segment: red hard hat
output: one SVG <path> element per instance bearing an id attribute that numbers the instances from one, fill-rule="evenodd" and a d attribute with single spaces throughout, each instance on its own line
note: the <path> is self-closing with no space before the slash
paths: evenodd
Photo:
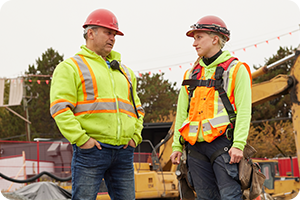
<path id="1" fill-rule="evenodd" d="M 227 42 L 230 38 L 230 31 L 228 30 L 226 25 L 223 20 L 218 17 L 214 16 L 206 16 L 202 18 L 201 18 L 197 23 L 191 26 L 192 30 L 190 30 L 185 34 L 190 37 L 194 37 L 194 31 L 199 30 L 215 32 L 219 33 L 223 35 L 227 38 Z"/>
<path id="2" fill-rule="evenodd" d="M 83 28 L 85 28 L 90 25 L 102 26 L 103 27 L 117 31 L 116 35 L 125 35 L 120 31 L 119 31 L 117 18 L 116 17 L 111 11 L 104 9 L 98 9 L 94 11 L 87 17 L 85 24 L 84 22 Z"/>

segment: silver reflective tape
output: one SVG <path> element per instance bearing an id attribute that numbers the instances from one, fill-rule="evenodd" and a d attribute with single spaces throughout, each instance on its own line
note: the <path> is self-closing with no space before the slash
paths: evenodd
<path id="1" fill-rule="evenodd" d="M 135 113 L 133 106 L 130 104 L 128 104 L 120 101 L 118 102 L 119 104 L 119 109 L 122 109 L 132 113 Z"/>
<path id="2" fill-rule="evenodd" d="M 192 133 L 197 133 L 198 130 L 198 126 L 196 126 L 190 125 L 190 129 L 189 132 Z"/>
<path id="3" fill-rule="evenodd" d="M 52 116 L 53 115 L 61 110 L 66 109 L 64 108 L 70 107 L 72 111 L 74 108 L 74 107 L 71 103 L 67 102 L 59 102 L 61 103 L 57 103 L 50 108 L 50 112 Z"/>
<path id="4" fill-rule="evenodd" d="M 202 126 L 203 132 L 205 132 L 211 130 L 211 127 L 209 122 L 205 123 L 203 123 Z"/>
<path id="5" fill-rule="evenodd" d="M 132 81 L 131 76 L 128 69 L 125 65 L 121 64 L 121 66 L 124 70 L 130 83 L 131 85 L 132 83 Z"/>
<path id="6" fill-rule="evenodd" d="M 116 110 L 116 103 L 114 102 L 93 102 L 95 103 L 81 104 L 77 105 L 75 109 L 74 108 L 74 113 L 78 113 L 82 112 L 102 110 Z"/>
<path id="7" fill-rule="evenodd" d="M 229 80 L 229 76 L 231 68 L 235 66 L 236 65 L 238 61 L 236 60 L 235 60 L 231 62 L 226 71 L 225 70 L 223 74 L 224 86 L 224 90 L 226 91 L 228 90 Z"/>
<path id="8" fill-rule="evenodd" d="M 85 85 L 85 89 L 87 94 L 87 100 L 93 100 L 95 96 L 94 91 L 93 80 L 88 67 L 83 61 L 80 57 L 80 56 L 77 55 L 73 57 L 77 62 L 83 76 Z"/>
<path id="9" fill-rule="evenodd" d="M 140 106 L 136 108 L 138 109 L 137 110 L 143 113 L 145 113 L 144 109 L 142 109 L 144 108 Z"/>
<path id="10" fill-rule="evenodd" d="M 217 111 L 218 115 L 224 108 L 224 105 L 221 98 L 219 96 L 218 98 L 218 113 Z"/>
<path id="11" fill-rule="evenodd" d="M 223 79 L 224 87 L 223 87 L 226 92 L 228 92 L 229 80 L 230 71 L 232 68 L 232 67 L 236 65 L 238 61 L 235 60 L 231 62 L 226 71 L 223 72 Z M 224 107 L 223 103 L 220 97 L 218 99 L 218 113 L 221 112 L 221 111 Z"/>
<path id="12" fill-rule="evenodd" d="M 230 121 L 228 115 L 223 115 L 225 116 L 221 116 L 211 119 L 209 119 L 210 124 L 214 127 L 216 127 L 221 124 L 224 123 L 230 123 Z"/>

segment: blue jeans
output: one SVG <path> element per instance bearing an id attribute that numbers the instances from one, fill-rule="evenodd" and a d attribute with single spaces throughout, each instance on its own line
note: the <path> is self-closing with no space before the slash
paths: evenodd
<path id="1" fill-rule="evenodd" d="M 125 149 L 113 149 L 104 147 L 100 150 L 95 146 L 90 149 L 81 149 L 75 145 L 73 145 L 72 172 L 72 200 L 95 200 L 103 178 L 104 178 L 111 200 L 135 200 L 134 172 L 133 163 L 133 159 L 134 147 L 129 146 Z"/>
<path id="2" fill-rule="evenodd" d="M 229 164 L 230 158 L 229 153 L 224 153 L 216 158 L 213 166 L 209 161 L 200 160 L 191 156 L 188 156 L 188 161 L 189 175 L 190 181 L 194 187 L 197 195 L 197 200 L 242 200 L 242 195 L 241 186 L 239 182 L 238 175 L 238 164 Z M 197 143 L 193 146 L 189 145 L 188 148 L 191 148 L 210 158 L 210 157 L 216 150 L 226 146 L 230 143 L 224 136 L 220 136 L 211 143 L 203 142 Z"/>

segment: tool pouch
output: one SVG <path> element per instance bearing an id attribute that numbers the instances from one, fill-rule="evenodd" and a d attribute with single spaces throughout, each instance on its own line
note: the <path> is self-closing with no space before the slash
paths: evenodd
<path id="1" fill-rule="evenodd" d="M 181 172 L 179 176 L 177 176 L 180 186 L 180 188 L 182 196 L 182 200 L 195 200 L 194 188 L 193 187 L 190 183 L 188 179 L 188 172 L 187 165 L 185 163 L 181 162 L 178 167 L 179 167 L 179 171 Z"/>
<path id="2" fill-rule="evenodd" d="M 243 191 L 249 189 L 249 191 L 247 191 L 247 195 L 246 195 L 248 199 L 254 199 L 260 195 L 262 191 L 263 184 L 266 177 L 260 172 L 260 167 L 257 163 L 253 163 L 251 157 L 253 155 L 257 152 L 256 151 L 251 145 L 247 144 L 246 145 L 243 152 L 244 155 L 242 159 L 239 164 L 239 179 L 241 183 L 241 187 Z"/>

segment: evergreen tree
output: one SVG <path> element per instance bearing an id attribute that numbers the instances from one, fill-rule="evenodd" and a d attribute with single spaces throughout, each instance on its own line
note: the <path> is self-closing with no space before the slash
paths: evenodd
<path id="1" fill-rule="evenodd" d="M 1 107 L 0 112 L 0 138 L 3 139 L 11 138 L 13 140 L 26 140 L 26 132 L 25 121 L 6 109 L 5 107 Z M 13 106 L 8 108 L 19 114 L 24 117 L 24 111 L 23 106 Z"/>
<path id="2" fill-rule="evenodd" d="M 26 71 L 27 76 L 25 80 L 27 91 L 27 95 L 31 96 L 30 102 L 28 104 L 29 115 L 30 117 L 29 119 L 32 123 L 30 127 L 31 129 L 32 137 L 41 137 L 58 138 L 62 137 L 56 125 L 54 120 L 50 114 L 50 78 L 52 75 L 56 66 L 63 60 L 63 56 L 58 53 L 51 48 L 49 48 L 41 57 L 36 60 L 36 66 L 32 65 L 29 65 L 28 71 Z"/>
<path id="3" fill-rule="evenodd" d="M 172 84 L 168 80 L 164 80 L 163 77 L 164 73 L 160 74 L 156 74 L 156 73 L 151 76 L 147 73 L 140 75 L 142 76 L 137 78 L 137 92 L 142 103 L 142 107 L 144 108 L 146 115 L 145 113 L 144 123 L 155 122 L 163 122 L 172 120 L 171 117 L 175 115 L 177 100 L 179 91 L 176 87 L 176 82 Z"/>
<path id="4" fill-rule="evenodd" d="M 59 55 L 59 52 L 54 51 L 51 47 L 44 52 L 41 57 L 36 60 L 36 65 L 29 65 L 28 69 L 25 73 L 24 79 L 23 80 L 25 85 L 27 105 L 28 105 L 29 121 L 31 121 L 30 129 L 31 135 L 31 140 L 36 137 L 61 138 L 62 136 L 59 131 L 56 125 L 54 120 L 50 114 L 50 101 L 49 97 L 51 80 L 50 79 L 56 66 L 63 60 L 63 56 Z M 27 123 L 23 120 L 17 116 L 10 112 L 4 108 L 0 108 L 0 138 L 11 138 L 17 140 L 25 140 L 27 139 L 26 135 Z M 23 101 L 22 100 L 22 105 L 9 107 L 14 111 L 25 118 L 26 118 Z M 8 101 L 8 93 L 5 93 L 5 98 L 6 104 Z M 6 92 L 9 87 L 8 82 L 6 86 Z M 22 137 L 16 137 L 22 135 Z"/>
<path id="5" fill-rule="evenodd" d="M 290 94 L 286 94 L 257 106 L 253 107 L 253 110 L 252 121 L 263 120 L 277 118 L 290 117 L 291 115 L 291 105 Z M 270 80 L 280 74 L 284 74 L 289 75 L 291 67 L 292 67 L 294 61 L 290 59 L 290 61 L 284 63 L 280 65 L 269 71 L 268 72 L 268 73 L 261 76 L 253 80 L 253 84 L 262 82 Z M 291 49 L 280 47 L 276 54 L 274 55 L 270 58 L 266 60 L 265 65 L 269 65 L 293 53 L 292 47 Z M 255 70 L 256 69 L 260 68 L 254 66 Z"/>

